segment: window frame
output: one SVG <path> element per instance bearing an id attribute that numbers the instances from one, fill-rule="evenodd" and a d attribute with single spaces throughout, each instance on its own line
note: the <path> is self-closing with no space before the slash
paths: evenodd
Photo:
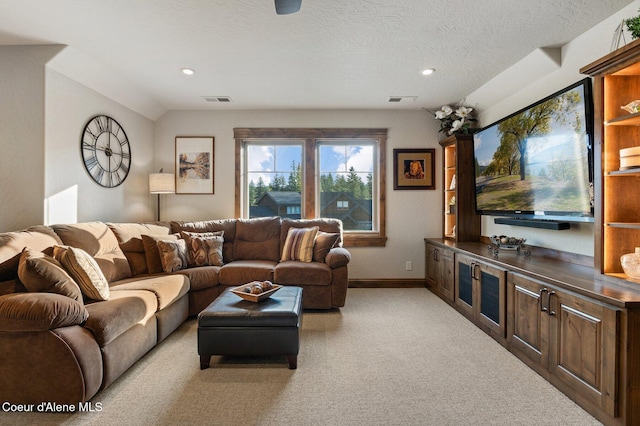
<path id="1" fill-rule="evenodd" d="M 315 219 L 317 199 L 316 195 L 318 162 L 317 147 L 322 142 L 326 143 L 333 139 L 344 141 L 353 139 L 353 144 L 357 144 L 358 139 L 375 140 L 377 145 L 378 177 L 377 184 L 378 226 L 377 231 L 344 231 L 344 245 L 349 247 L 368 246 L 386 246 L 386 142 L 388 129 L 362 128 L 234 128 L 235 150 L 235 211 L 236 217 L 243 217 L 243 201 L 247 195 L 243 183 L 243 178 L 246 172 L 244 149 L 245 141 L 265 142 L 279 140 L 303 141 L 303 182 L 301 216 L 306 219 Z"/>

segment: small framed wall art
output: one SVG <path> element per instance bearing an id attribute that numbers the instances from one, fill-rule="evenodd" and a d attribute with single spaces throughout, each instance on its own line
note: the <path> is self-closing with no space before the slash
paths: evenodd
<path id="1" fill-rule="evenodd" d="M 393 149 L 394 173 L 394 190 L 404 190 L 435 189 L 435 149 Z"/>
<path id="2" fill-rule="evenodd" d="M 175 165 L 176 187 L 176 194 L 214 194 L 214 137 L 184 136 L 177 136 L 175 139 Z"/>

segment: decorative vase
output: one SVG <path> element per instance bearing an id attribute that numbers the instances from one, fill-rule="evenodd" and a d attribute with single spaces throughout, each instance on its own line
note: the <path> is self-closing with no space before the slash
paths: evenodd
<path id="1" fill-rule="evenodd" d="M 624 271 L 626 275 L 633 278 L 640 279 L 640 247 L 636 247 L 634 253 L 625 254 L 621 256 L 621 264 Z"/>

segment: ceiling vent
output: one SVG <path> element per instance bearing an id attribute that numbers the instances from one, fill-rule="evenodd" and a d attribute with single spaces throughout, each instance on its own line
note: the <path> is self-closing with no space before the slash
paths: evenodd
<path id="1" fill-rule="evenodd" d="M 206 102 L 223 103 L 231 103 L 232 101 L 230 97 L 228 96 L 204 96 L 203 98 Z"/>
<path id="2" fill-rule="evenodd" d="M 415 103 L 418 97 L 416 96 L 390 96 L 388 100 L 389 103 Z"/>

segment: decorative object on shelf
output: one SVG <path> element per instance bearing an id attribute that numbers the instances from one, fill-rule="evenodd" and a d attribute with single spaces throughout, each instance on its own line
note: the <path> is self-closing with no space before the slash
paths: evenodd
<path id="1" fill-rule="evenodd" d="M 625 105 L 620 107 L 623 109 L 629 113 L 629 114 L 633 114 L 639 112 L 640 112 L 640 100 L 635 100 Z"/>
<path id="2" fill-rule="evenodd" d="M 632 40 L 640 37 L 640 15 L 638 15 L 638 16 L 624 20 L 624 22 L 627 28 L 631 34 Z"/>
<path id="3" fill-rule="evenodd" d="M 439 110 L 434 113 L 435 118 L 440 121 L 440 128 L 439 132 L 443 133 L 447 136 L 455 134 L 472 134 L 474 129 L 471 124 L 477 121 L 475 117 L 474 108 L 464 105 L 464 99 L 454 106 L 445 105 Z"/>
<path id="4" fill-rule="evenodd" d="M 175 175 L 171 173 L 163 173 L 163 168 L 161 168 L 158 173 L 153 173 L 149 175 L 149 192 L 152 194 L 157 194 L 157 220 L 160 221 L 160 194 L 175 193 Z"/>
<path id="5" fill-rule="evenodd" d="M 622 41 L 622 46 L 626 45 L 626 39 L 624 33 L 624 28 L 625 20 L 622 20 L 620 24 L 615 29 L 610 51 L 612 52 L 616 50 L 620 47 L 621 47 L 621 43 Z"/>
<path id="6" fill-rule="evenodd" d="M 117 121 L 107 115 L 98 115 L 93 117 L 86 123 L 81 136 L 81 152 L 85 168 L 94 181 L 105 188 L 113 188 L 122 184 L 128 175 L 131 164 L 131 152 L 128 139 L 124 130 Z"/>
<path id="7" fill-rule="evenodd" d="M 530 256 L 530 251 L 525 245 L 526 239 L 522 238 L 509 237 L 504 235 L 497 236 L 493 235 L 489 240 L 493 243 L 487 246 L 490 253 L 497 257 L 500 249 L 509 250 L 515 250 L 519 255 L 521 251 L 526 256 Z"/>
<path id="8" fill-rule="evenodd" d="M 453 175 L 449 189 L 451 190 L 455 190 L 456 186 L 456 175 Z"/>
<path id="9" fill-rule="evenodd" d="M 435 149 L 393 149 L 394 171 L 394 190 L 405 189 L 411 190 L 416 189 L 435 189 Z"/>
<path id="10" fill-rule="evenodd" d="M 214 137 L 178 136 L 175 139 L 175 161 L 176 181 L 175 192 L 178 194 L 214 194 Z"/>
<path id="11" fill-rule="evenodd" d="M 619 150 L 620 166 L 620 170 L 626 170 L 640 167 L 640 145 L 635 147 L 625 148 Z"/>
<path id="12" fill-rule="evenodd" d="M 640 247 L 635 247 L 635 252 L 622 255 L 620 259 L 622 267 L 626 275 L 632 278 L 640 279 Z"/>

